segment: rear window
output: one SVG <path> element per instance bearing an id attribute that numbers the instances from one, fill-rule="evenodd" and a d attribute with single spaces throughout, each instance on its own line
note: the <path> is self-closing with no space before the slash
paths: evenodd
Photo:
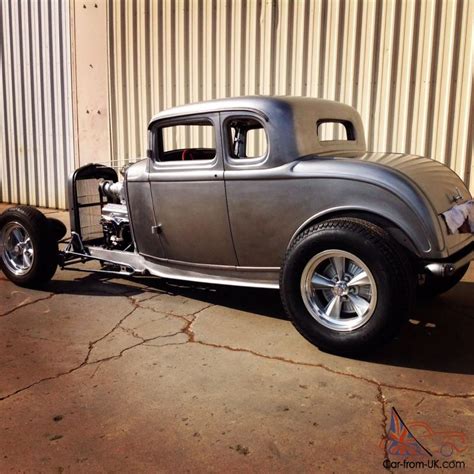
<path id="1" fill-rule="evenodd" d="M 349 141 L 355 140 L 355 133 L 353 124 L 351 122 L 339 120 L 328 119 L 326 120 L 319 120 L 316 125 L 317 138 L 320 142 L 329 141 Z"/>

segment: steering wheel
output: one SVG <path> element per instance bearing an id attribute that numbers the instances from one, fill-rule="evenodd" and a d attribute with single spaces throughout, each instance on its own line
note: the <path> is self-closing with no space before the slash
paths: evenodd
<path id="1" fill-rule="evenodd" d="M 194 158 L 192 154 L 191 149 L 184 149 L 182 153 L 181 159 L 184 161 L 185 160 L 193 160 Z"/>

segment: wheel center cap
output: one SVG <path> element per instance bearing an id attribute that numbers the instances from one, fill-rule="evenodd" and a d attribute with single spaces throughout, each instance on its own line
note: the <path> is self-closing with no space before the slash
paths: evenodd
<path id="1" fill-rule="evenodd" d="M 344 296 L 348 295 L 349 291 L 349 289 L 346 282 L 342 281 L 338 281 L 332 290 L 334 295 L 337 296 Z"/>

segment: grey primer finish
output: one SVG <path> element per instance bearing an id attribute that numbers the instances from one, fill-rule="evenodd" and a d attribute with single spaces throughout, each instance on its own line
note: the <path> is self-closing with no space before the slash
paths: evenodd
<path id="1" fill-rule="evenodd" d="M 91 255 L 124 263 L 137 271 L 165 277 L 249 286 L 277 288 L 280 268 L 287 249 L 297 234 L 310 225 L 335 216 L 360 216 L 381 225 L 423 265 L 466 262 L 472 258 L 473 235 L 449 235 L 440 214 L 453 206 L 453 196 L 460 192 L 463 202 L 472 198 L 461 178 L 443 164 L 423 157 L 389 153 L 367 153 L 363 127 L 359 113 L 351 107 L 337 102 L 306 98 L 256 96 L 218 100 L 188 105 L 161 112 L 149 124 L 149 150 L 147 159 L 129 167 L 125 179 L 135 252 L 126 252 L 90 247 Z M 215 127 L 216 156 L 207 160 L 161 161 L 161 126 L 210 121 Z M 254 159 L 232 159 L 225 123 L 233 117 L 254 119 L 264 127 L 268 140 L 267 155 Z M 320 122 L 336 122 L 344 125 L 348 140 L 323 141 L 318 138 L 317 127 Z"/>

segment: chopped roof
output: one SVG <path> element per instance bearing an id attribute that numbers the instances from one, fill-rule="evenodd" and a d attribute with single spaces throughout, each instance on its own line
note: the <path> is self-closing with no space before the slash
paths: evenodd
<path id="1" fill-rule="evenodd" d="M 345 104 L 333 101 L 307 97 L 281 96 L 274 96 L 257 95 L 253 96 L 247 96 L 216 99 L 204 101 L 178 106 L 161 111 L 152 118 L 151 122 L 164 118 L 210 112 L 229 110 L 258 110 L 266 115 L 270 115 L 277 110 L 283 108 L 288 109 L 293 109 L 302 106 L 312 106 L 322 108 L 342 108 L 346 109 L 351 107 Z"/>

